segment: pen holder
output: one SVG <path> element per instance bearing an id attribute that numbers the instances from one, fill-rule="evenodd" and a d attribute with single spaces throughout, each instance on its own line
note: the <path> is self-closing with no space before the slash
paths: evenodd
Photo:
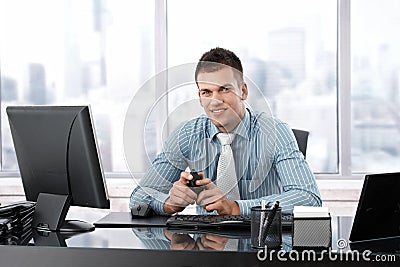
<path id="1" fill-rule="evenodd" d="M 253 248 L 263 248 L 266 246 L 269 248 L 273 248 L 280 247 L 282 243 L 282 238 L 281 215 L 281 208 L 278 208 L 267 230 L 266 228 L 267 220 L 271 220 L 271 208 L 262 209 L 261 206 L 251 207 L 251 244 Z"/>

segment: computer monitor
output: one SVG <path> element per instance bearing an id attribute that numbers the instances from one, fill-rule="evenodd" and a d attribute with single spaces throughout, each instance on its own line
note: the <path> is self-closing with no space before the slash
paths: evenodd
<path id="1" fill-rule="evenodd" d="M 69 209 L 70 205 L 99 208 L 109 208 L 110 206 L 107 190 L 99 155 L 89 106 L 10 106 L 6 109 L 8 116 L 11 131 L 25 194 L 28 201 L 37 201 L 32 224 L 35 229 L 46 231 L 69 232 L 84 232 L 94 230 L 94 225 L 81 221 L 66 221 L 65 218 Z"/>
<path id="2" fill-rule="evenodd" d="M 367 174 L 365 178 L 357 208 L 350 235 L 349 240 L 353 242 L 361 242 L 369 240 L 376 240 L 396 237 L 400 238 L 400 172 L 395 173 L 389 173 Z"/>

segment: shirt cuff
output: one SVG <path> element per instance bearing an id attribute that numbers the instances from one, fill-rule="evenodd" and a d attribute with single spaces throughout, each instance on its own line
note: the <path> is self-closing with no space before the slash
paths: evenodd
<path id="1" fill-rule="evenodd" d="M 236 202 L 238 203 L 240 210 L 240 215 L 246 216 L 250 216 L 251 211 L 251 207 L 258 206 L 262 205 L 261 204 L 261 201 L 257 199 L 252 199 L 250 200 L 237 200 Z"/>
<path id="2" fill-rule="evenodd" d="M 161 215 L 170 215 L 164 212 L 164 204 L 166 200 L 169 196 L 168 194 L 162 193 L 160 192 L 157 196 L 153 196 L 153 199 L 151 203 L 151 207 L 152 207 L 156 214 Z"/>

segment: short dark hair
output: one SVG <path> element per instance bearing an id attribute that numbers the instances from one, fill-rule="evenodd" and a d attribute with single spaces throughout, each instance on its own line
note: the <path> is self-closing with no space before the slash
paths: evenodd
<path id="1" fill-rule="evenodd" d="M 201 72 L 213 72 L 222 69 L 224 65 L 229 66 L 237 70 L 240 73 L 235 72 L 235 74 L 238 74 L 241 81 L 243 81 L 243 70 L 242 65 L 240 60 L 233 52 L 223 48 L 217 47 L 203 54 L 198 63 L 195 72 L 195 79 L 197 83 L 198 74 Z M 218 62 L 220 64 L 214 64 Z"/>

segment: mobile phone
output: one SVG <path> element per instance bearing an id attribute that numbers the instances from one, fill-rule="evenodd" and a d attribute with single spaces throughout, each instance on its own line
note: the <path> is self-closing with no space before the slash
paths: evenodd
<path id="1" fill-rule="evenodd" d="M 190 173 L 193 177 L 193 179 L 192 180 L 188 180 L 187 182 L 187 186 L 190 187 L 198 187 L 198 185 L 196 185 L 196 181 L 202 179 L 198 173 L 194 170 L 193 169 Z"/>

